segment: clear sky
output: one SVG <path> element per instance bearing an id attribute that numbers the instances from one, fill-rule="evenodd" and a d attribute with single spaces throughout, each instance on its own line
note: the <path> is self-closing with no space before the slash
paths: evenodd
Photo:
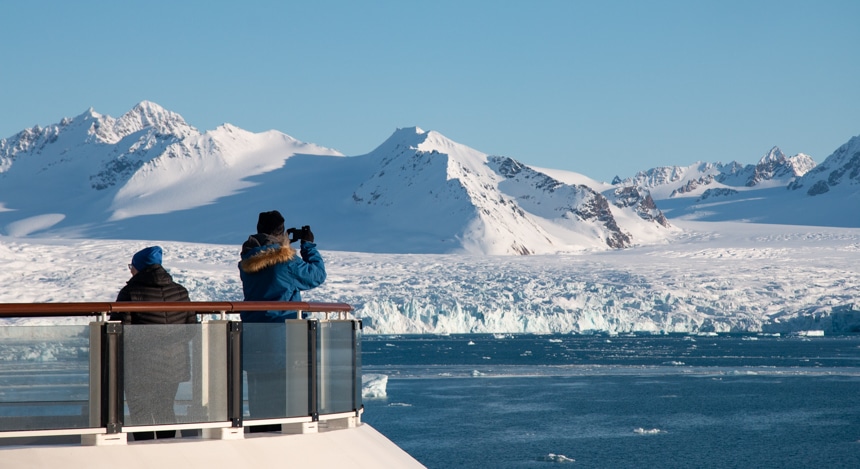
<path id="1" fill-rule="evenodd" d="M 483 152 L 513 157 L 526 164 L 575 171 L 602 181 L 661 165 L 688 165 L 698 161 L 754 163 L 776 144 L 789 156 L 803 151 L 819 162 L 860 131 L 860 0 L 578 1 L 574 0 L 290 1 L 227 1 L 13 0 L 0 6 L 3 21 L 0 40 L 0 139 L 35 125 L 47 126 L 90 109 L 118 118 L 143 99 L 153 101 L 183 116 L 189 124 L 206 131 L 226 122 L 254 132 L 276 129 L 301 140 L 337 149 L 348 156 L 368 153 L 400 127 L 420 126 Z"/>

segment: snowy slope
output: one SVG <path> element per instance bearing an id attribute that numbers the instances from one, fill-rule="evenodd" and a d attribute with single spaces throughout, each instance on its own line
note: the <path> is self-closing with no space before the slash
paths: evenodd
<path id="1" fill-rule="evenodd" d="M 297 154 L 340 155 L 335 151 L 300 142 L 284 134 L 272 131 L 256 135 L 228 125 L 203 134 L 187 124 L 180 116 L 149 102 L 143 102 L 117 120 L 90 110 L 79 116 L 45 128 L 28 129 L 10 139 L 0 140 L 0 194 L 4 210 L 0 215 L 6 235 L 22 236 L 42 231 L 67 234 L 106 233 L 112 229 L 123 230 L 120 221 L 138 216 L 170 213 L 208 205 L 254 185 L 246 179 L 282 167 L 285 160 Z"/>
<path id="2" fill-rule="evenodd" d="M 361 158 L 373 160 L 378 170 L 354 191 L 351 198 L 374 225 L 392 229 L 404 238 L 398 242 L 421 240 L 427 247 L 437 243 L 440 247 L 429 252 L 451 252 L 453 246 L 475 254 L 535 254 L 624 247 L 645 242 L 663 241 L 673 233 L 668 225 L 632 216 L 633 208 L 615 207 L 612 211 L 605 197 L 586 186 L 564 183 L 509 158 L 487 155 L 452 141 L 435 131 L 426 132 L 416 127 L 399 130 L 377 149 Z M 426 248 L 406 252 L 428 252 Z"/>

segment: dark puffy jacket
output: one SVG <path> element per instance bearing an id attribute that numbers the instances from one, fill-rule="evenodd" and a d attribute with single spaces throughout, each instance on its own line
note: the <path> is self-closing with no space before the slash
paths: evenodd
<path id="1" fill-rule="evenodd" d="M 124 332 L 125 365 L 129 370 L 126 378 L 129 384 L 149 380 L 160 383 L 172 385 L 190 379 L 191 361 L 188 347 L 195 332 L 189 328 L 180 326 L 162 327 L 137 327 Z M 159 302 L 189 301 L 188 291 L 175 281 L 160 264 L 153 264 L 134 275 L 120 291 L 116 301 Z M 112 313 L 110 319 L 119 320 L 134 327 L 138 325 L 161 325 L 192 324 L 198 322 L 195 312 L 148 312 L 144 313 Z"/>
<path id="2" fill-rule="evenodd" d="M 116 301 L 153 302 L 165 302 L 190 301 L 187 290 L 181 285 L 173 281 L 172 277 L 161 265 L 155 264 L 147 267 L 142 271 L 133 276 L 119 292 Z M 110 320 L 120 320 L 125 324 L 189 324 L 197 322 L 196 312 L 149 312 L 145 313 L 111 313 Z"/>
<path id="3" fill-rule="evenodd" d="M 238 265 L 243 286 L 244 300 L 249 301 L 287 301 L 296 302 L 301 301 L 300 291 L 310 290 L 322 284 L 326 278 L 324 262 L 314 243 L 302 241 L 299 255 L 289 244 L 283 245 L 278 238 L 262 234 L 252 235 L 243 245 L 241 259 Z M 264 312 L 241 312 L 241 319 L 247 322 L 278 322 L 297 317 L 297 313 L 288 311 L 268 311 Z"/>

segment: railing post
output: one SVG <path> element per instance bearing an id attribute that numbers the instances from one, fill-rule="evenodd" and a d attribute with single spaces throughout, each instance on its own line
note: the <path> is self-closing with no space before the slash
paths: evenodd
<path id="1" fill-rule="evenodd" d="M 108 434 L 120 433 L 122 430 L 124 411 L 123 367 L 122 324 L 115 322 L 106 322 L 104 326 L 104 333 L 102 343 L 102 383 L 101 402 L 102 410 L 101 414 L 102 420 L 101 424 Z"/>
<path id="2" fill-rule="evenodd" d="M 353 408 L 356 412 L 362 407 L 361 391 L 362 387 L 361 358 L 361 334 L 362 324 L 360 319 L 355 319 L 353 322 L 352 364 L 353 382 Z"/>
<path id="3" fill-rule="evenodd" d="M 319 375 L 318 354 L 318 345 L 319 325 L 317 320 L 308 320 L 308 386 L 309 411 L 313 421 L 319 421 L 318 382 Z"/>
<path id="4" fill-rule="evenodd" d="M 227 372 L 228 394 L 228 417 L 232 423 L 232 427 L 241 427 L 243 423 L 242 350 L 242 323 L 237 321 L 230 321 L 228 324 L 228 353 L 227 362 L 228 368 Z"/>

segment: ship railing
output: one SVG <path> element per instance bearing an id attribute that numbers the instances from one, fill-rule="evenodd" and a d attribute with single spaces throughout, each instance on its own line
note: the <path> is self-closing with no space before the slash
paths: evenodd
<path id="1" fill-rule="evenodd" d="M 34 303 L 0 304 L 0 446 L 34 444 L 59 438 L 87 445 L 127 444 L 129 433 L 176 431 L 183 435 L 212 439 L 243 438 L 245 433 L 263 425 L 282 433 L 311 433 L 361 425 L 361 321 L 350 317 L 352 306 L 341 303 L 285 302 L 105 302 L 101 303 Z M 109 320 L 112 313 L 135 314 L 155 311 L 199 314 L 200 324 L 131 325 Z M 238 313 L 261 314 L 271 310 L 307 313 L 308 319 L 297 319 L 276 323 L 238 321 Z M 173 395 L 173 412 L 165 412 L 153 396 Z"/>

